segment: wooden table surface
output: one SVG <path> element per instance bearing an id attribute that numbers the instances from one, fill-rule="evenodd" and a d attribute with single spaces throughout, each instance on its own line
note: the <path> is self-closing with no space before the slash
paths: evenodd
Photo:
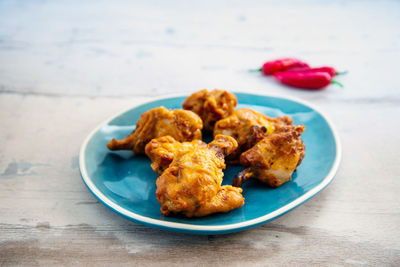
<path id="1" fill-rule="evenodd" d="M 0 190 L 0 266 L 94 265 L 179 266 L 272 266 L 276 265 L 383 266 L 400 264 L 400 73 L 400 2 L 396 1 L 247 1 L 159 1 L 58 1 L 0 1 L 0 8 Z M 79 149 L 84 139 L 95 126 L 116 113 L 141 102 L 172 93 L 189 93 L 203 88 L 219 88 L 235 91 L 271 93 L 297 97 L 320 107 L 336 124 L 343 146 L 343 158 L 338 172 L 332 183 L 318 195 L 289 213 L 269 223 L 244 232 L 217 236 L 200 236 L 174 233 L 145 227 L 122 218 L 99 203 L 82 182 L 78 166 Z M 246 71 L 258 67 L 265 60 L 284 56 L 297 56 L 316 65 L 330 64 L 350 73 L 337 79 L 346 87 L 330 86 L 325 90 L 313 92 L 287 88 L 266 77 Z"/>

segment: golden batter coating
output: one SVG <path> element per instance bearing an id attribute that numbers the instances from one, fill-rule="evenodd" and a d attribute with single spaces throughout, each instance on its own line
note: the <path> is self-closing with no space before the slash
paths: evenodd
<path id="1" fill-rule="evenodd" d="M 237 105 L 237 99 L 235 95 L 226 91 L 222 90 L 214 89 L 212 92 L 205 89 L 194 93 L 187 98 L 182 105 L 185 110 L 190 110 L 198 114 L 202 118 L 205 130 L 209 131 L 213 131 L 214 126 L 217 121 L 226 117 L 233 114 L 235 106 Z"/>
<path id="2" fill-rule="evenodd" d="M 249 168 L 247 168 L 236 176 L 233 183 L 234 186 L 240 186 L 249 179 L 255 178 L 275 188 L 290 180 L 293 173 L 301 162 L 305 155 L 305 147 L 300 136 L 306 128 L 302 125 L 292 126 L 287 128 L 287 131 L 270 135 L 258 142 L 255 146 L 241 154 L 240 159 L 241 164 Z"/>
<path id="3" fill-rule="evenodd" d="M 193 112 L 179 109 L 171 110 L 167 109 L 164 107 L 160 107 L 149 110 L 142 114 L 136 125 L 136 129 L 124 139 L 120 140 L 113 139 L 107 143 L 107 147 L 111 150 L 132 150 L 136 154 L 145 154 L 145 145 L 153 139 L 159 137 L 168 135 L 180 142 L 196 140 L 201 140 L 202 136 L 201 132 L 203 125 L 201 118 Z"/>
<path id="4" fill-rule="evenodd" d="M 239 163 L 239 157 L 242 152 L 250 148 L 255 144 L 266 136 L 273 133 L 286 131 L 288 127 L 292 125 L 293 121 L 290 117 L 286 116 L 274 118 L 269 117 L 263 114 L 247 108 L 242 108 L 237 110 L 230 116 L 217 122 L 214 128 L 214 136 L 221 134 L 233 137 L 238 143 L 238 149 L 227 158 L 227 161 L 231 164 L 235 164 Z"/>
<path id="5" fill-rule="evenodd" d="M 156 193 L 157 200 L 161 203 L 161 213 L 167 216 L 173 214 L 183 214 L 189 217 L 198 217 L 220 212 L 227 212 L 233 209 L 241 207 L 244 203 L 241 188 L 227 185 L 221 186 L 223 174 L 223 169 L 225 169 L 224 157 L 236 149 L 237 143 L 232 137 L 218 135 L 215 140 L 206 146 L 202 144 L 195 145 L 190 149 L 175 149 L 177 146 L 170 146 L 173 150 L 173 160 L 169 167 L 165 169 L 156 181 L 157 188 Z M 167 151 L 169 146 L 164 146 Z M 157 142 L 158 139 L 152 141 Z"/>
<path id="6" fill-rule="evenodd" d="M 153 139 L 146 145 L 145 150 L 146 155 L 150 158 L 152 162 L 151 166 L 153 170 L 157 173 L 161 175 L 165 169 L 169 167 L 174 158 L 176 154 L 184 154 L 198 146 L 207 147 L 207 144 L 199 140 L 194 140 L 190 142 L 179 142 L 170 136 L 158 137 L 160 138 Z"/>

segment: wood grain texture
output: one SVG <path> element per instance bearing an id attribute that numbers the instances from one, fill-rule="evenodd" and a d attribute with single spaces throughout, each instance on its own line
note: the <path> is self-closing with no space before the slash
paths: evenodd
<path id="1" fill-rule="evenodd" d="M 279 265 L 328 266 L 397 266 L 400 262 L 400 182 L 399 147 L 400 81 L 397 77 L 397 64 L 400 60 L 400 3 L 395 1 L 340 1 L 320 2 L 303 0 L 283 3 L 276 1 L 257 2 L 253 1 L 239 2 L 213 1 L 189 2 L 174 1 L 126 2 L 122 1 L 87 3 L 68 1 L 55 3 L 42 1 L 19 2 L 1 1 L 0 6 L 0 137 L 2 146 L 0 153 L 0 266 L 88 265 L 187 266 L 274 266 Z M 298 97 L 319 106 L 332 120 L 337 127 L 343 146 L 343 160 L 336 178 L 325 190 L 308 202 L 272 222 L 248 231 L 220 236 L 197 236 L 173 233 L 148 228 L 123 219 L 100 204 L 90 193 L 81 181 L 78 166 L 78 154 L 82 141 L 92 129 L 107 118 L 133 105 L 170 93 L 188 93 L 203 88 L 220 88 L 250 92 L 267 92 Z M 300 57 L 317 65 L 327 63 L 350 71 L 347 76 L 337 77 L 346 88 L 333 86 L 318 92 L 299 91 L 282 86 L 269 78 L 246 71 L 251 68 L 257 68 L 265 59 L 291 55 Z"/>

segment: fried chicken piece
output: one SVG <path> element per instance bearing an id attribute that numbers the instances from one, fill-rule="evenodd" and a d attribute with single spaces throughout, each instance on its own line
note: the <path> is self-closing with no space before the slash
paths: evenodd
<path id="1" fill-rule="evenodd" d="M 214 128 L 214 136 L 219 134 L 231 136 L 237 140 L 238 144 L 238 149 L 227 158 L 228 163 L 233 164 L 239 163 L 239 157 L 242 152 L 250 148 L 269 134 L 287 131 L 294 121 L 290 117 L 286 116 L 274 118 L 269 117 L 263 114 L 247 108 L 242 108 L 237 110 L 230 116 L 217 122 Z"/>
<path id="2" fill-rule="evenodd" d="M 288 127 L 287 131 L 270 135 L 258 142 L 255 146 L 241 154 L 240 159 L 241 164 L 248 168 L 238 174 L 233 181 L 233 186 L 240 186 L 249 179 L 255 178 L 275 188 L 290 180 L 293 173 L 300 164 L 305 155 L 305 147 L 300 136 L 306 128 L 302 125 Z"/>
<path id="3" fill-rule="evenodd" d="M 237 105 L 237 99 L 235 95 L 226 91 L 222 90 L 214 89 L 212 92 L 205 89 L 194 93 L 187 98 L 182 105 L 185 110 L 190 110 L 194 112 L 200 116 L 203 121 L 205 131 L 213 131 L 214 126 L 217 121 L 226 117 L 233 114 L 235 106 Z"/>
<path id="4" fill-rule="evenodd" d="M 227 212 L 233 209 L 241 207 L 244 203 L 241 188 L 228 185 L 221 186 L 223 174 L 223 169 L 225 169 L 224 157 L 236 149 L 237 143 L 234 139 L 228 136 L 218 135 L 210 144 L 206 145 L 201 144 L 195 145 L 190 149 L 181 149 L 174 145 L 166 146 L 164 140 L 157 139 L 152 141 L 153 144 L 159 141 L 166 151 L 170 148 L 172 148 L 173 159 L 168 168 L 163 171 L 156 181 L 157 188 L 156 193 L 157 200 L 161 203 L 161 213 L 167 216 L 173 214 L 183 214 L 189 217 L 198 217 L 220 212 Z"/>
<path id="5" fill-rule="evenodd" d="M 179 141 L 190 141 L 200 139 L 203 137 L 201 132 L 203 125 L 201 118 L 193 112 L 179 109 L 171 110 L 167 109 L 164 107 L 159 107 L 149 110 L 142 114 L 136 125 L 136 129 L 124 139 L 120 140 L 113 139 L 107 143 L 107 147 L 111 150 L 132 150 L 136 154 L 145 154 L 145 145 L 153 139 L 159 137 L 168 135 Z"/>
<path id="6" fill-rule="evenodd" d="M 207 144 L 200 140 L 194 140 L 190 142 L 179 142 L 170 136 L 158 137 L 160 138 L 153 139 L 146 145 L 145 150 L 146 155 L 150 158 L 152 162 L 151 166 L 153 170 L 157 173 L 161 175 L 165 169 L 169 167 L 174 158 L 178 154 L 183 154 L 199 146 L 206 148 Z"/>

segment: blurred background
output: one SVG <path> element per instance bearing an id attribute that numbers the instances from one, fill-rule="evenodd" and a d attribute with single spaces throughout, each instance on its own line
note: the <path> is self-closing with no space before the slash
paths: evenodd
<path id="1" fill-rule="evenodd" d="M 204 88 L 219 88 L 231 90 L 252 90 L 309 96 L 310 92 L 298 91 L 281 86 L 271 79 L 246 71 L 260 67 L 265 60 L 291 56 L 300 58 L 315 66 L 332 65 L 341 70 L 349 70 L 351 75 L 340 77 L 347 89 L 331 86 L 328 90 L 312 93 L 312 97 L 327 98 L 333 96 L 341 99 L 355 96 L 370 97 L 382 97 L 382 90 L 390 94 L 396 94 L 399 83 L 381 88 L 381 83 L 396 74 L 396 68 L 389 68 L 379 75 L 370 75 L 378 67 L 392 64 L 388 60 L 392 62 L 400 60 L 398 49 L 400 45 L 399 17 L 400 3 L 396 1 L 157 1 L 0 1 L 0 91 L 12 93 L 59 94 L 69 96 L 150 96 L 171 93 L 184 93 Z M 364 91 L 363 86 L 369 86 L 372 90 Z"/>

